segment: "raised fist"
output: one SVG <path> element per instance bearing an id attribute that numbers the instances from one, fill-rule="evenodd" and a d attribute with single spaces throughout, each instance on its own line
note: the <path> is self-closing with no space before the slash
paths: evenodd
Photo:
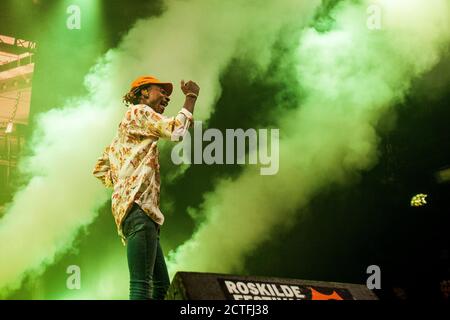
<path id="1" fill-rule="evenodd" d="M 182 92 L 186 95 L 190 93 L 192 93 L 198 96 L 200 88 L 196 83 L 190 80 L 185 83 L 184 80 L 181 80 L 181 88 Z"/>

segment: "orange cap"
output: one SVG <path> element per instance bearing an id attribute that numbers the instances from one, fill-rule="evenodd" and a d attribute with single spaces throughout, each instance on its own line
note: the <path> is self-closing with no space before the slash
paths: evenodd
<path id="1" fill-rule="evenodd" d="M 132 82 L 130 91 L 134 90 L 135 89 L 144 85 L 150 84 L 154 84 L 159 85 L 164 88 L 164 89 L 169 97 L 173 90 L 173 86 L 172 83 L 166 82 L 162 82 L 156 78 L 152 76 L 141 76 Z"/>

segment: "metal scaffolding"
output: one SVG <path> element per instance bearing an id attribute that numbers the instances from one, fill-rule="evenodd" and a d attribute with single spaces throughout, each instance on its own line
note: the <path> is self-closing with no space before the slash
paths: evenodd
<path id="1" fill-rule="evenodd" d="M 32 81 L 32 77 L 34 69 L 34 52 L 37 45 L 32 42 L 7 36 L 0 35 L 0 216 L 5 203 L 9 202 L 12 194 L 12 183 L 18 160 L 25 142 L 25 128 L 28 123 Z"/>

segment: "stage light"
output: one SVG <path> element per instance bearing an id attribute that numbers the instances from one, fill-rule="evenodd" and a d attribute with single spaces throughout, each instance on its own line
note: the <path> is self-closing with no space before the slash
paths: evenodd
<path id="1" fill-rule="evenodd" d="M 427 205 L 426 197 L 429 195 L 421 193 L 414 196 L 413 196 L 410 203 L 412 207 L 417 207 L 424 206 L 426 203 Z"/>

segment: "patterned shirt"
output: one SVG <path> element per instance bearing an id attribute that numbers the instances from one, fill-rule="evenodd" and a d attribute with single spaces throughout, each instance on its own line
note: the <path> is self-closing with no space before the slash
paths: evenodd
<path id="1" fill-rule="evenodd" d="M 125 245 L 125 240 L 122 230 L 122 224 L 133 203 L 137 203 L 148 216 L 158 224 L 162 225 L 164 221 L 164 216 L 160 210 L 159 205 L 160 188 L 159 155 L 157 144 L 158 138 L 165 138 L 174 141 L 181 140 L 190 123 L 192 123 L 192 114 L 187 110 L 182 108 L 176 117 L 166 117 L 157 113 L 147 105 L 130 105 L 123 119 L 119 125 L 117 134 L 110 145 L 106 147 L 102 155 L 97 161 L 93 173 L 105 186 L 113 188 L 112 201 L 112 211 L 119 235 Z"/>

